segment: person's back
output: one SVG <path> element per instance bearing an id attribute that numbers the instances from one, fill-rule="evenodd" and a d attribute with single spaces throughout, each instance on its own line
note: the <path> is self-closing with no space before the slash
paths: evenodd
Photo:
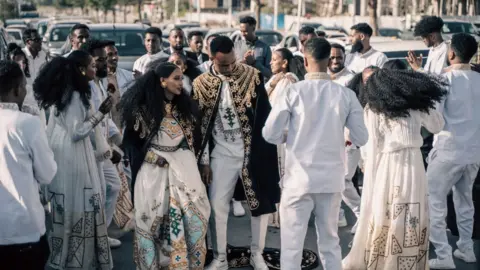
<path id="1" fill-rule="evenodd" d="M 480 83 L 480 73 L 471 70 L 470 65 L 453 65 L 444 75 L 450 83 L 449 91 L 441 109 L 443 113 L 445 121 L 445 126 L 442 132 L 437 135 L 434 142 L 434 147 L 449 154 L 446 157 L 453 161 L 464 164 L 480 162 L 480 107 L 477 105 L 480 104 L 480 93 L 478 90 Z"/>

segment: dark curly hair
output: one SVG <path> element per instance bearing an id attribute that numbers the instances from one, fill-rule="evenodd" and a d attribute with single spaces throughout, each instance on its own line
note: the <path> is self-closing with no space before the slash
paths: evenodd
<path id="1" fill-rule="evenodd" d="M 364 100 L 372 111 L 378 114 L 382 114 L 389 119 L 408 117 L 410 110 L 414 110 L 428 113 L 429 109 L 434 109 L 436 103 L 441 101 L 443 97 L 447 94 L 447 82 L 440 77 L 418 72 L 402 70 L 376 69 L 364 84 Z"/>
<path id="2" fill-rule="evenodd" d="M 442 29 L 444 24 L 443 20 L 439 17 L 435 16 L 427 16 L 423 18 L 415 25 L 414 32 L 414 36 L 426 37 L 428 35 L 432 33 L 441 32 Z"/>
<path id="3" fill-rule="evenodd" d="M 122 110 L 122 122 L 126 129 L 132 130 L 136 120 L 137 113 L 142 113 L 145 123 L 151 123 L 156 130 L 152 131 L 157 132 L 164 117 L 165 102 L 165 90 L 160 83 L 160 78 L 168 78 L 178 67 L 171 63 L 164 63 L 159 65 L 153 70 L 149 70 L 131 84 L 123 95 L 120 102 L 120 107 Z M 173 105 L 178 108 L 182 118 L 193 123 L 198 115 L 198 108 L 197 106 L 186 91 L 182 91 L 181 95 L 175 95 L 172 101 Z"/>
<path id="4" fill-rule="evenodd" d="M 359 23 L 354 25 L 349 29 L 354 30 L 360 33 L 361 33 L 370 37 L 373 35 L 373 30 L 370 26 L 369 24 L 365 23 Z"/>
<path id="5" fill-rule="evenodd" d="M 7 51 L 8 59 L 14 61 L 14 57 L 19 56 L 23 56 L 25 60 L 24 61 L 25 67 L 23 71 L 25 75 L 25 77 L 30 78 L 31 76 L 29 70 L 29 62 L 27 57 L 25 53 L 20 46 L 19 46 L 15 43 L 10 43 L 9 42 Z"/>
<path id="6" fill-rule="evenodd" d="M 20 67 L 16 62 L 8 60 L 0 60 L 0 97 L 6 96 L 14 89 L 18 89 L 22 82 L 24 75 Z"/>
<path id="7" fill-rule="evenodd" d="M 394 60 L 389 60 L 384 64 L 382 68 L 384 69 L 397 70 L 407 70 L 408 68 L 407 64 L 403 61 L 398 59 L 392 59 Z"/>
<path id="8" fill-rule="evenodd" d="M 81 50 L 75 50 L 67 58 L 61 57 L 57 57 L 53 59 L 42 68 L 34 82 L 33 89 L 35 97 L 41 108 L 47 109 L 54 105 L 57 110 L 57 115 L 65 109 L 70 104 L 72 96 L 75 91 L 79 92 L 83 104 L 87 109 L 90 108 L 90 103 L 91 91 L 88 78 L 82 74 L 80 68 L 87 68 L 92 60 L 91 56 L 86 52 Z"/>
<path id="9" fill-rule="evenodd" d="M 291 72 L 297 76 L 299 80 L 303 80 L 306 72 L 305 68 L 303 64 L 299 59 L 295 57 L 291 51 L 285 48 L 281 48 L 274 51 L 275 53 L 279 53 L 282 58 L 282 59 L 287 60 L 288 64 L 287 68 L 287 72 Z"/>
<path id="10" fill-rule="evenodd" d="M 477 53 L 478 47 L 477 43 L 475 39 L 472 35 L 465 33 L 457 33 L 452 36 L 451 43 L 451 48 L 455 53 L 455 55 L 461 59 L 463 63 L 469 63 L 472 57 Z"/>

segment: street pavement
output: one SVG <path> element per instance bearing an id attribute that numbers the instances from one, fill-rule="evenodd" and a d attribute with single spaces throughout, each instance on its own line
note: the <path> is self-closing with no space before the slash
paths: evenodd
<path id="1" fill-rule="evenodd" d="M 236 217 L 231 213 L 229 220 L 228 229 L 229 243 L 236 246 L 248 246 L 251 240 L 250 223 L 250 217 L 248 213 L 243 217 Z M 132 248 L 133 233 L 129 233 L 121 237 L 122 244 L 123 243 L 121 247 L 112 251 L 113 255 L 114 265 L 114 270 L 131 270 L 135 269 L 135 265 L 133 261 L 133 246 Z M 355 217 L 350 210 L 344 207 L 349 226 L 339 229 L 339 235 L 341 240 L 342 254 L 344 258 L 349 252 L 348 244 L 352 241 L 352 237 L 350 230 L 355 221 Z M 315 227 L 311 218 L 309 225 L 308 231 L 306 236 L 304 248 L 312 250 L 317 253 Z M 280 248 L 280 233 L 279 229 L 269 227 L 266 244 L 267 247 L 271 247 Z M 459 260 L 455 259 L 455 263 L 458 270 L 480 270 L 480 263 L 471 264 L 467 264 Z M 475 241 L 476 258 L 480 259 L 480 241 Z M 459 238 L 449 234 L 450 244 L 455 248 L 455 243 Z M 114 236 L 120 232 L 112 228 L 110 235 Z M 430 258 L 434 257 L 433 247 L 430 247 Z M 236 268 L 240 270 L 249 270 L 253 268 Z M 315 269 L 324 269 L 320 266 Z"/>

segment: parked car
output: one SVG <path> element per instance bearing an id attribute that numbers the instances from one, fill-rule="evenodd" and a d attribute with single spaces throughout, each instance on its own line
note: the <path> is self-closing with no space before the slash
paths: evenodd
<path id="1" fill-rule="evenodd" d="M 442 31 L 442 35 L 445 40 L 449 40 L 452 38 L 453 34 L 460 33 L 466 33 L 471 35 L 474 36 L 477 42 L 480 42 L 479 30 L 477 29 L 473 23 L 467 21 L 455 20 L 444 20 L 444 25 Z"/>
<path id="2" fill-rule="evenodd" d="M 398 38 L 400 39 L 402 35 L 402 31 L 400 29 L 392 28 L 379 28 L 379 35 L 385 37 L 393 37 Z"/>
<path id="3" fill-rule="evenodd" d="M 226 36 L 230 37 L 233 33 L 237 31 L 239 29 L 233 28 L 213 28 L 215 29 L 210 29 L 207 33 L 205 37 L 205 39 L 208 39 L 209 36 L 215 34 Z"/>
<path id="4" fill-rule="evenodd" d="M 318 30 L 320 30 L 324 31 L 323 24 L 318 22 L 301 22 L 300 25 L 299 29 L 306 26 L 310 26 Z M 292 32 L 292 31 L 296 32 L 298 30 L 297 27 L 297 23 L 295 20 L 290 26 L 288 30 L 288 32 Z"/>
<path id="5" fill-rule="evenodd" d="M 42 46 L 48 57 L 54 57 L 62 55 L 68 52 L 62 47 L 67 39 L 70 33 L 71 28 L 76 24 L 81 23 L 88 24 L 92 22 L 88 20 L 77 19 L 75 20 L 52 20 L 48 22 L 48 26 L 44 34 Z"/>
<path id="6" fill-rule="evenodd" d="M 4 60 L 7 59 L 8 41 L 8 33 L 7 33 L 5 28 L 1 27 L 0 28 L 0 60 Z"/>
<path id="7" fill-rule="evenodd" d="M 27 22 L 23 19 L 6 19 L 4 23 L 4 27 L 8 27 L 10 25 L 27 25 Z"/>
<path id="8" fill-rule="evenodd" d="M 7 32 L 9 37 L 11 37 L 11 41 L 22 47 L 24 47 L 25 46 L 23 40 L 23 31 L 19 29 L 17 29 L 7 28 L 6 31 Z"/>
<path id="9" fill-rule="evenodd" d="M 22 31 L 24 31 L 24 30 L 29 28 L 29 26 L 25 24 L 11 24 L 7 26 L 7 29 L 18 29 Z"/>
<path id="10" fill-rule="evenodd" d="M 403 61 L 409 68 L 409 65 L 406 59 L 409 51 L 413 51 L 417 56 L 423 55 L 422 66 L 424 66 L 426 62 L 429 52 L 429 50 L 422 41 L 412 40 L 405 41 L 401 40 L 402 41 L 397 40 L 397 41 L 384 42 L 374 43 L 371 44 L 374 49 L 378 51 L 382 52 L 386 55 L 389 60 L 397 59 Z"/>
<path id="11" fill-rule="evenodd" d="M 300 50 L 300 42 L 297 34 L 295 33 L 291 33 L 286 35 L 283 39 L 274 49 L 285 48 L 289 49 L 292 52 L 296 52 Z M 345 47 L 346 46 L 348 45 L 348 36 L 346 37 L 346 41 L 343 37 L 345 36 L 341 36 L 340 38 L 335 38 L 335 35 L 331 35 L 334 37 L 332 38 L 328 38 L 327 36 L 327 40 L 331 43 L 336 43 L 341 45 Z"/>

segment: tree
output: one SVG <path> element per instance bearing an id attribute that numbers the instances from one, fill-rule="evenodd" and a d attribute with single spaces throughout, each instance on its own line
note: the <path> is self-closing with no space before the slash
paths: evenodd
<path id="1" fill-rule="evenodd" d="M 377 36 L 378 34 L 378 25 L 377 8 L 377 0 L 369 0 L 368 4 L 368 8 L 370 20 L 370 24 L 373 30 L 373 36 Z"/>
<path id="2" fill-rule="evenodd" d="M 261 25 L 260 21 L 261 17 L 261 10 L 265 5 L 261 3 L 263 1 L 259 0 L 251 0 L 254 2 L 255 6 L 255 14 L 257 22 L 257 29 L 260 29 Z"/>

